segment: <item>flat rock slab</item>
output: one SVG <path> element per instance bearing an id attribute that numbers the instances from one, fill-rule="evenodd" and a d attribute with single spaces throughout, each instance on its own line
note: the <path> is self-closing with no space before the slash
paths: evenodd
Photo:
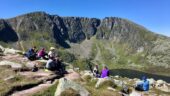
<path id="1" fill-rule="evenodd" d="M 48 76 L 52 75 L 52 73 L 46 72 L 20 72 L 21 75 L 30 76 Z"/>
<path id="2" fill-rule="evenodd" d="M 49 71 L 50 72 L 46 72 L 42 70 L 35 72 L 28 71 L 24 72 L 19 72 L 19 74 L 27 77 L 36 79 L 40 80 L 44 80 L 48 79 L 52 78 L 50 79 L 57 77 L 57 74 L 55 74 Z"/>
<path id="3" fill-rule="evenodd" d="M 9 65 L 13 68 L 22 68 L 22 64 L 17 63 L 9 61 L 3 60 L 5 61 L 0 61 L 0 65 Z"/>
<path id="4" fill-rule="evenodd" d="M 15 54 L 9 54 L 11 55 L 8 54 L 4 56 L 2 56 L 3 61 L 4 60 L 14 62 L 14 61 L 19 63 L 23 63 L 28 62 L 28 59 L 22 56 L 23 55 Z"/>

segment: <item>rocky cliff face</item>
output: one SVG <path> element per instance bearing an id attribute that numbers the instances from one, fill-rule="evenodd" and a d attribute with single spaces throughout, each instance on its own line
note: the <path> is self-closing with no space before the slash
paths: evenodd
<path id="1" fill-rule="evenodd" d="M 164 43 L 160 43 L 159 41 L 164 42 L 169 42 L 170 40 L 168 37 L 161 36 L 151 32 L 145 28 L 128 20 L 116 17 L 107 17 L 101 20 L 101 19 L 94 18 L 76 17 L 62 17 L 55 15 L 50 15 L 46 13 L 42 12 L 34 12 L 12 18 L 4 20 L 2 18 L 0 21 L 0 41 L 7 42 L 11 42 L 22 41 L 26 43 L 27 45 L 31 43 L 38 44 L 45 43 L 45 46 L 51 46 L 46 44 L 57 44 L 65 48 L 70 48 L 70 42 L 72 43 L 76 43 L 80 44 L 85 40 L 91 40 L 92 37 L 94 37 L 98 40 L 104 40 L 112 41 L 115 43 L 124 44 L 128 45 L 126 46 L 134 51 L 132 52 L 141 52 L 145 51 L 147 56 L 148 60 L 153 61 L 154 61 L 156 57 L 152 58 L 155 53 L 156 52 L 163 50 L 162 47 L 163 49 L 166 45 Z M 166 63 L 170 62 L 167 59 L 168 57 L 169 59 L 169 55 L 164 56 L 166 60 L 163 59 L 164 66 L 164 64 L 170 66 Z M 169 47 L 164 49 L 169 51 Z M 156 54 L 159 55 L 161 54 Z"/>
<path id="2" fill-rule="evenodd" d="M 141 26 L 130 21 L 123 19 L 115 17 L 107 17 L 106 19 L 105 17 L 102 21 L 97 34 L 97 38 L 112 39 L 115 41 L 123 43 L 127 43 L 131 45 L 130 46 L 136 49 L 140 47 L 144 47 L 148 46 L 149 43 L 155 40 L 156 40 L 157 36 L 148 30 Z"/>
<path id="3" fill-rule="evenodd" d="M 17 33 L 18 33 L 20 40 L 26 40 L 30 38 L 31 36 L 29 35 L 41 34 L 44 36 L 37 36 L 38 39 L 49 39 L 58 43 L 64 47 L 67 47 L 65 43 L 66 40 L 68 40 L 75 43 L 78 42 L 80 42 L 95 35 L 98 27 L 100 23 L 100 21 L 99 19 L 91 18 L 92 19 L 88 18 L 72 17 L 60 17 L 56 15 L 55 16 L 47 14 L 43 12 L 34 12 L 36 13 L 31 13 L 23 15 L 13 18 L 5 20 L 2 21 L 4 21 L 11 25 L 11 28 Z M 2 31 L 1 29 L 0 31 Z"/>
<path id="4" fill-rule="evenodd" d="M 18 41 L 17 33 L 12 29 L 10 25 L 5 22 L 6 21 L 1 19 L 0 22 L 0 41 L 6 42 L 15 41 L 15 42 Z"/>

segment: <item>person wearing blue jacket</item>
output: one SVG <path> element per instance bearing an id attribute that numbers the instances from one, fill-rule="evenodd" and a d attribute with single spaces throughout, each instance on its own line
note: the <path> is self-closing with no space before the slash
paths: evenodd
<path id="1" fill-rule="evenodd" d="M 32 61 L 32 60 L 36 60 L 37 58 L 37 56 L 36 51 L 37 53 L 36 48 L 34 45 L 34 47 L 29 49 L 27 53 L 26 51 L 26 54 L 24 54 L 28 59 Z"/>
<path id="2" fill-rule="evenodd" d="M 143 76 L 142 78 L 142 82 L 137 84 L 136 88 L 135 89 L 139 91 L 148 91 L 149 89 L 149 81 L 148 81 L 146 76 Z"/>

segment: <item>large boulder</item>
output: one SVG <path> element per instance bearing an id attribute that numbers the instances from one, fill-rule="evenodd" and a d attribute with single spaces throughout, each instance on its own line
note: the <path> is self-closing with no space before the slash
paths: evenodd
<path id="1" fill-rule="evenodd" d="M 61 78 L 59 81 L 59 83 L 55 93 L 55 96 L 61 96 L 61 93 L 65 91 L 65 90 L 72 89 L 81 96 L 90 96 L 90 93 L 83 87 L 79 84 L 73 81 L 69 80 L 65 78 Z"/>
<path id="2" fill-rule="evenodd" d="M 3 60 L 5 61 L 0 61 L 0 65 L 9 65 L 13 68 L 20 69 L 18 68 L 22 68 L 22 64 L 17 63 L 8 61 Z"/>

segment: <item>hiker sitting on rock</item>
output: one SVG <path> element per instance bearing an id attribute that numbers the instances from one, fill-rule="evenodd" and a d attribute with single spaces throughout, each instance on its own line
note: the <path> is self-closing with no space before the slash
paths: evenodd
<path id="1" fill-rule="evenodd" d="M 56 57 L 55 48 L 53 47 L 51 47 L 49 52 L 48 55 L 49 58 L 55 58 Z"/>
<path id="2" fill-rule="evenodd" d="M 37 54 L 36 53 L 37 51 L 35 45 L 34 47 L 29 49 L 28 52 L 27 52 L 24 54 L 28 59 L 32 61 L 32 60 L 36 60 L 37 58 Z"/>
<path id="3" fill-rule="evenodd" d="M 50 57 L 46 64 L 46 68 L 51 71 L 56 71 L 57 70 L 57 66 L 56 61 L 55 59 L 51 57 L 51 59 Z"/>
<path id="4" fill-rule="evenodd" d="M 101 78 L 104 78 L 109 76 L 109 71 L 107 67 L 108 66 L 104 66 L 101 73 Z"/>
<path id="5" fill-rule="evenodd" d="M 94 68 L 93 69 L 93 76 L 98 77 L 100 77 L 98 65 L 96 64 Z"/>
<path id="6" fill-rule="evenodd" d="M 149 89 L 149 81 L 148 81 L 146 76 L 143 76 L 142 79 L 142 81 L 138 83 L 137 84 L 135 88 L 136 90 L 141 91 L 148 91 Z"/>
<path id="7" fill-rule="evenodd" d="M 46 56 L 48 56 L 46 52 L 45 53 L 45 48 L 43 48 L 38 52 L 37 56 L 38 54 L 38 58 L 42 58 L 43 59 L 48 60 L 48 57 Z"/>
<path id="8" fill-rule="evenodd" d="M 58 57 L 56 59 L 56 64 L 57 62 L 58 69 L 61 74 L 65 74 L 66 73 L 65 69 L 65 65 L 63 64 L 61 59 Z"/>
<path id="9" fill-rule="evenodd" d="M 55 71 L 61 73 L 59 74 L 63 74 L 65 70 L 61 63 L 60 59 L 59 58 L 55 59 L 53 56 L 51 59 L 50 57 L 46 64 L 46 68 L 51 71 Z"/>

